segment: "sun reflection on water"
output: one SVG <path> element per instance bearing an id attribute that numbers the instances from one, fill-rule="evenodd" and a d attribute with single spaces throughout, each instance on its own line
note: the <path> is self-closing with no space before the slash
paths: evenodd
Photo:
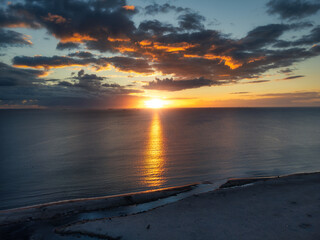
<path id="1" fill-rule="evenodd" d="M 149 132 L 149 136 L 146 149 L 145 156 L 145 162 L 144 166 L 145 170 L 145 181 L 148 186 L 154 187 L 161 186 L 165 181 L 163 176 L 164 170 L 164 143 L 162 133 L 161 123 L 159 117 L 159 113 L 155 112 L 152 120 Z"/>

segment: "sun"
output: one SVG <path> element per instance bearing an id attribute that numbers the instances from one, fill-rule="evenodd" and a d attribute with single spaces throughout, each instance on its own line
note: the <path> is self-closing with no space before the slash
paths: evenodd
<path id="1" fill-rule="evenodd" d="M 163 108 L 166 103 L 164 100 L 158 99 L 150 99 L 152 100 L 148 100 L 144 102 L 145 106 L 148 108 Z"/>

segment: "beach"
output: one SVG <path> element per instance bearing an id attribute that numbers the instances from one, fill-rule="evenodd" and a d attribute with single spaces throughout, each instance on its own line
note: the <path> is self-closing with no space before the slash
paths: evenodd
<path id="1" fill-rule="evenodd" d="M 230 179 L 215 190 L 200 194 L 194 194 L 181 200 L 159 206 L 149 210 L 128 214 L 123 213 L 117 216 L 76 220 L 72 215 L 76 215 L 83 210 L 87 215 L 91 211 L 105 211 L 102 205 L 98 207 L 102 210 L 90 208 L 85 211 L 82 203 L 82 210 L 64 211 L 49 216 L 44 212 L 42 217 L 38 215 L 36 219 L 31 217 L 19 221 L 19 214 L 25 217 L 26 209 L 14 210 L 6 212 L 6 219 L 3 210 L 0 214 L 0 233 L 3 239 L 76 239 L 80 236 L 80 239 L 320 239 L 320 173 L 304 173 L 278 177 L 257 178 L 249 179 Z M 171 189 L 166 195 L 162 195 L 161 191 L 156 191 L 157 197 L 167 198 L 172 195 L 179 195 L 179 191 L 186 192 L 190 191 L 195 185 L 191 185 L 178 189 Z M 142 197 L 145 193 L 140 193 L 141 204 L 146 201 L 155 199 L 149 193 L 148 198 Z M 137 207 L 140 203 L 130 202 L 121 204 Z M 89 200 L 85 200 L 87 206 L 92 206 Z M 110 210 L 118 205 L 110 205 Z M 60 210 L 55 205 L 56 211 L 61 211 L 61 205 Z M 70 218 L 70 222 L 64 221 Z M 15 220 L 10 222 L 10 218 Z"/>

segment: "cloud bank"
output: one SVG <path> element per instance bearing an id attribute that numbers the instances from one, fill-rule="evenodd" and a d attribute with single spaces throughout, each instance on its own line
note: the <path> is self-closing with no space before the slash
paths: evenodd
<path id="1" fill-rule="evenodd" d="M 12 2 L 0 8 L 0 48 L 8 48 L 14 46 L 32 46 L 29 37 L 13 30 L 17 28 L 42 29 L 59 41 L 56 47 L 57 53 L 68 50 L 70 54 L 47 56 L 30 56 L 18 55 L 12 58 L 12 66 L 2 65 L 4 69 L 17 71 L 17 74 L 29 74 L 26 79 L 34 83 L 30 89 L 43 89 L 67 93 L 83 95 L 85 100 L 93 96 L 100 96 L 132 93 L 143 90 L 176 91 L 221 85 L 242 83 L 245 79 L 247 83 L 260 83 L 270 81 L 259 79 L 269 71 L 275 69 L 290 69 L 294 64 L 320 55 L 320 27 L 310 22 L 296 20 L 317 14 L 320 8 L 320 3 L 316 1 L 298 0 L 287 1 L 281 0 L 270 0 L 266 4 L 268 14 L 278 16 L 285 21 L 281 23 L 271 23 L 256 27 L 247 32 L 244 37 L 238 39 L 217 30 L 207 28 L 206 18 L 194 10 L 169 4 L 151 4 L 143 8 L 130 5 L 124 0 L 60 0 L 54 1 L 32 0 L 23 0 Z M 127 89 L 107 82 L 96 74 L 78 72 L 72 79 L 62 79 L 50 86 L 43 78 L 33 74 L 44 73 L 50 70 L 72 66 L 83 67 L 90 67 L 98 71 L 112 67 L 121 72 L 134 73 L 148 75 L 155 74 L 168 76 L 161 78 L 156 78 L 144 85 L 141 90 Z M 151 16 L 173 12 L 176 22 L 165 22 L 158 19 L 143 19 L 139 22 L 134 22 L 134 16 Z M 27 82 L 16 76 L 11 75 L 2 80 L 2 86 L 16 85 L 20 87 Z M 306 33 L 294 39 L 282 38 L 287 34 L 299 33 L 302 29 Z M 304 76 L 286 76 L 286 81 Z M 291 70 L 282 74 L 292 74 Z"/>

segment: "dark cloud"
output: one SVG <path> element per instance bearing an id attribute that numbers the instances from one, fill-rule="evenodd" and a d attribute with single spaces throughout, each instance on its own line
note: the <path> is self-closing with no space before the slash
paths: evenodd
<path id="1" fill-rule="evenodd" d="M 113 57 L 109 58 L 103 58 L 105 61 L 109 62 L 115 67 L 121 71 L 128 72 L 145 73 L 150 74 L 154 72 L 154 71 L 146 59 L 138 59 L 126 57 Z"/>
<path id="2" fill-rule="evenodd" d="M 142 91 L 133 89 L 127 89 L 124 87 L 118 84 L 114 83 L 108 83 L 103 81 L 109 78 L 101 76 L 99 76 L 95 74 L 87 74 L 83 69 L 79 71 L 78 71 L 77 75 L 70 78 L 73 82 L 74 83 L 71 83 L 67 81 L 63 81 L 59 82 L 59 86 L 75 87 L 84 89 L 88 91 L 100 93 L 117 94 L 139 93 L 143 92 Z"/>
<path id="3" fill-rule="evenodd" d="M 44 107 L 60 107 L 95 108 L 118 107 L 126 107 L 134 105 L 140 98 L 127 95 L 131 93 L 139 93 L 143 91 L 123 87 L 117 84 L 102 82 L 107 78 L 98 76 L 94 74 L 86 74 L 83 70 L 79 71 L 77 75 L 71 78 L 72 82 L 69 81 L 47 80 L 41 77 L 44 73 L 43 71 L 30 69 L 21 69 L 13 67 L 0 62 L 0 105 L 4 106 L 29 105 L 36 105 Z M 50 85 L 46 83 L 51 82 Z"/>
<path id="4" fill-rule="evenodd" d="M 31 85 L 37 83 L 42 83 L 45 81 L 40 77 L 46 74 L 45 73 L 45 72 L 40 70 L 26 69 L 21 69 L 12 67 L 4 63 L 0 62 L 0 87 L 7 86 L 29 85 Z"/>
<path id="5" fill-rule="evenodd" d="M 91 65 L 95 67 L 96 69 L 101 70 L 110 66 L 108 65 L 112 65 L 121 71 L 128 72 L 144 73 L 148 74 L 153 73 L 153 70 L 146 59 L 139 59 L 127 57 L 121 57 L 99 58 L 74 58 L 62 56 L 55 56 L 51 57 L 39 56 L 30 57 L 26 56 L 15 56 L 12 61 L 14 66 L 21 67 L 42 68 L 46 69 L 67 67 L 74 66 L 86 66 Z"/>
<path id="6" fill-rule="evenodd" d="M 165 23 L 163 23 L 157 20 L 147 20 L 149 21 L 144 21 L 140 23 L 139 28 L 139 30 L 145 32 L 149 32 L 153 34 L 157 34 L 162 35 L 167 32 L 173 32 L 178 30 L 178 28 L 173 26 L 173 25 Z"/>
<path id="7" fill-rule="evenodd" d="M 290 29 L 290 25 L 282 24 L 268 24 L 270 25 L 266 25 L 257 27 L 249 32 L 246 37 L 241 40 L 241 47 L 245 47 L 247 49 L 255 49 L 263 47 L 272 43 L 276 40 L 286 31 Z"/>
<path id="8" fill-rule="evenodd" d="M 317 26 L 313 29 L 312 29 L 309 35 L 305 35 L 303 36 L 299 39 L 293 42 L 292 44 L 296 46 L 299 45 L 308 45 L 315 44 L 320 42 L 320 26 Z"/>
<path id="9" fill-rule="evenodd" d="M 286 48 L 294 46 L 300 46 L 316 44 L 320 42 L 320 27 L 319 25 L 315 27 L 314 27 L 308 35 L 304 35 L 298 39 L 294 41 L 279 40 L 275 41 L 274 47 L 282 48 Z"/>
<path id="10" fill-rule="evenodd" d="M 232 94 L 247 94 L 251 92 L 231 92 L 233 93 L 229 93 Z"/>
<path id="11" fill-rule="evenodd" d="M 281 80 L 289 80 L 294 79 L 306 77 L 303 75 L 297 75 L 295 76 L 290 76 L 283 79 Z"/>
<path id="12" fill-rule="evenodd" d="M 161 13 L 167 13 L 171 11 L 174 11 L 178 13 L 183 12 L 187 12 L 192 10 L 188 8 L 179 7 L 172 5 L 168 3 L 162 4 L 161 5 L 156 3 L 154 3 L 154 4 L 146 6 L 144 9 L 145 14 L 153 15 Z"/>
<path id="13" fill-rule="evenodd" d="M 84 89 L 88 91 L 95 92 L 104 92 L 110 94 L 120 94 L 135 93 L 139 93 L 143 92 L 141 90 L 131 89 L 127 89 L 123 86 L 120 85 L 116 83 L 108 83 L 104 81 L 109 77 L 99 76 L 95 74 L 87 74 L 82 68 L 76 75 L 72 73 L 73 77 L 69 78 L 72 82 L 72 83 L 68 81 L 61 81 L 57 84 L 61 86 L 71 87 L 75 87 Z"/>
<path id="14" fill-rule="evenodd" d="M 95 56 L 90 52 L 84 51 L 78 51 L 73 53 L 68 54 L 68 56 L 72 57 L 85 58 L 91 58 Z"/>
<path id="15" fill-rule="evenodd" d="M 10 30 L 8 30 L 0 29 L 0 48 L 2 47 L 15 46 L 19 46 L 21 47 L 27 45 L 32 45 L 32 43 L 29 39 L 29 37 L 23 34 Z"/>
<path id="16" fill-rule="evenodd" d="M 175 80 L 167 78 L 165 79 L 157 79 L 148 83 L 147 85 L 143 86 L 146 89 L 158 90 L 171 91 L 177 91 L 194 88 L 197 88 L 205 86 L 219 85 L 223 83 L 221 83 L 212 81 L 212 80 L 201 78 L 186 80 Z"/>
<path id="17" fill-rule="evenodd" d="M 125 8 L 126 4 L 126 0 L 112 0 L 108 1 L 96 0 L 84 1 L 80 0 L 58 1 L 53 1 L 34 0 L 9 4 L 5 10 L 1 10 L 3 14 L 0 19 L 0 26 L 7 27 L 16 27 L 45 28 L 54 36 L 62 41 L 56 48 L 61 49 L 69 48 L 73 45 L 65 44 L 69 42 L 75 43 L 98 42 L 103 39 L 113 38 L 130 37 L 136 28 L 131 18 L 135 11 L 129 11 Z"/>
<path id="18" fill-rule="evenodd" d="M 16 12 L 7 11 L 3 9 L 0 8 L 0 27 L 25 27 L 32 28 L 36 29 L 41 28 L 41 24 L 40 24 L 33 18 L 29 16 L 24 16 L 21 14 L 19 14 L 23 11 L 14 11 Z"/>
<path id="19" fill-rule="evenodd" d="M 67 42 L 65 43 L 59 42 L 56 47 L 57 50 L 68 50 L 77 49 L 81 46 L 80 45 L 79 43 Z"/>
<path id="20" fill-rule="evenodd" d="M 314 14 L 318 12 L 320 8 L 320 4 L 318 1 L 296 0 L 270 0 L 267 4 L 268 10 L 266 11 L 270 14 L 277 14 L 283 19 L 293 20 L 297 20 Z"/>
<path id="21" fill-rule="evenodd" d="M 203 22 L 207 19 L 201 15 L 197 13 L 193 12 L 192 13 L 188 13 L 181 15 L 178 17 L 180 29 L 181 28 L 185 30 L 196 30 L 203 29 L 204 27 Z"/>
<path id="22" fill-rule="evenodd" d="M 270 82 L 270 80 L 256 80 L 252 81 L 244 82 L 244 84 L 248 84 L 246 83 L 250 84 L 263 83 Z"/>
<path id="23" fill-rule="evenodd" d="M 74 85 L 70 82 L 66 81 L 61 81 L 57 84 L 60 86 L 70 87 Z"/>
<path id="24" fill-rule="evenodd" d="M 286 32 L 290 30 L 299 30 L 305 28 L 311 27 L 313 25 L 308 22 L 301 22 L 303 23 L 287 24 L 270 24 L 262 26 L 257 27 L 249 32 L 245 38 L 241 39 L 241 47 L 244 47 L 251 50 L 267 46 L 274 43 L 279 47 L 287 47 L 291 44 L 288 45 L 288 41 L 279 40 L 278 38 L 284 34 Z"/>
<path id="25" fill-rule="evenodd" d="M 84 70 L 83 69 L 78 72 L 77 76 L 71 78 L 79 81 L 73 86 L 77 86 L 88 90 L 92 90 L 101 88 L 101 83 L 106 77 L 97 76 L 96 74 L 85 74 Z"/>
<path id="26" fill-rule="evenodd" d="M 31 57 L 25 56 L 15 56 L 12 61 L 14 66 L 24 67 L 28 67 L 37 68 L 42 67 L 46 69 L 55 68 L 57 68 L 69 66 L 85 66 L 95 62 L 96 60 L 89 59 L 69 58 L 71 57 L 57 56 L 50 57 L 40 56 Z"/>
<path id="27" fill-rule="evenodd" d="M 110 91 L 106 87 L 104 91 L 94 92 L 81 88 L 72 86 L 54 85 L 50 86 L 46 85 L 32 85 L 30 86 L 4 87 L 1 88 L 0 95 L 0 106 L 10 107 L 10 105 L 16 106 L 17 105 L 22 106 L 28 104 L 36 105 L 42 107 L 65 108 L 97 108 L 101 109 L 112 108 L 124 108 L 136 106 L 138 101 L 140 101 L 140 97 L 127 95 L 132 92 L 128 89 L 124 89 L 117 92 L 115 91 Z"/>
<path id="28" fill-rule="evenodd" d="M 113 83 L 106 83 L 101 86 L 107 87 L 116 88 L 120 88 L 121 86 L 119 84 Z M 131 87 L 134 85 L 127 85 L 127 87 Z"/>
<path id="29" fill-rule="evenodd" d="M 281 73 L 288 74 L 293 72 L 294 70 L 295 69 L 285 68 L 287 69 L 283 69 L 277 72 Z"/>

